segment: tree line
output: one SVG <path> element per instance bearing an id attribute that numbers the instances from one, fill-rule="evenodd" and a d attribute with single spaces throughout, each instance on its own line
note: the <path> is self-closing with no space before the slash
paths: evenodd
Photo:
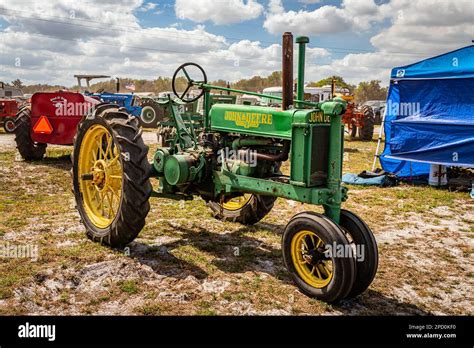
<path id="1" fill-rule="evenodd" d="M 327 85 L 331 85 L 331 81 L 335 79 L 337 87 L 347 88 L 354 96 L 357 103 L 362 103 L 368 100 L 386 100 L 387 88 L 380 85 L 381 81 L 377 80 L 363 81 L 356 85 L 348 83 L 340 76 L 334 75 L 318 81 L 310 82 L 307 86 L 321 87 Z M 132 83 L 135 87 L 135 92 L 150 92 L 155 94 L 166 91 L 172 91 L 171 78 L 165 77 L 159 77 L 154 80 L 120 78 L 120 92 L 130 92 L 124 87 Z M 264 88 L 276 86 L 281 86 L 281 80 L 282 76 L 281 71 L 276 71 L 265 77 L 255 76 L 248 79 L 242 79 L 229 85 L 233 88 L 255 92 L 262 92 Z M 69 88 L 58 85 L 40 84 L 24 85 L 21 80 L 17 79 L 11 82 L 11 85 L 22 89 L 24 94 L 38 92 L 64 90 L 79 91 L 79 86 L 75 85 Z M 112 92 L 116 92 L 116 79 L 110 79 L 91 84 L 90 88 L 91 92 L 101 91 Z M 183 77 L 177 79 L 177 89 L 184 90 L 186 86 L 186 81 Z M 209 83 L 220 86 L 225 86 L 229 83 L 224 80 L 217 80 Z"/>

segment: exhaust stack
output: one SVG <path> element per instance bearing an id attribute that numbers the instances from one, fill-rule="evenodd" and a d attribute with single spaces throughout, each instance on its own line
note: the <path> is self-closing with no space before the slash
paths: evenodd
<path id="1" fill-rule="evenodd" d="M 282 40 L 282 109 L 287 110 L 293 103 L 293 35 L 289 32 L 284 32 Z"/>
<path id="2" fill-rule="evenodd" d="M 333 78 L 331 81 L 331 98 L 334 98 L 336 94 L 336 80 Z"/>
<path id="3" fill-rule="evenodd" d="M 309 38 L 305 36 L 300 36 L 296 38 L 296 42 L 297 42 L 299 47 L 298 58 L 298 68 L 297 91 L 297 100 L 304 101 L 304 92 L 305 60 L 305 56 L 306 46 L 309 42 Z M 298 105 L 298 107 L 303 107 L 302 105 Z"/>

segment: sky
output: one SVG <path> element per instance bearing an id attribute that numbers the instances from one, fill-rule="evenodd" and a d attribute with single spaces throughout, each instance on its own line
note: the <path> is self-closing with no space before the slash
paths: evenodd
<path id="1" fill-rule="evenodd" d="M 101 74 L 150 80 L 162 76 L 171 76 L 180 64 L 191 61 L 202 65 L 210 80 L 220 79 L 232 81 L 257 75 L 264 76 L 281 69 L 281 34 L 289 30 L 294 36 L 303 35 L 310 37 L 306 58 L 306 82 L 319 80 L 332 75 L 339 75 L 351 83 L 370 80 L 381 80 L 383 85 L 388 85 L 390 69 L 469 45 L 474 38 L 474 0 L 102 0 L 98 1 L 56 0 L 2 0 L 0 4 L 0 81 L 9 82 L 18 78 L 27 84 L 38 83 L 58 84 L 68 86 L 75 84 L 73 74 Z"/>

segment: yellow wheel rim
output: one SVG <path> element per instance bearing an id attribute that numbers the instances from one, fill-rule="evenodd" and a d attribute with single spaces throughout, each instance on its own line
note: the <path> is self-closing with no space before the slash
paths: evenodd
<path id="1" fill-rule="evenodd" d="M 244 194 L 244 195 L 232 198 L 223 203 L 223 208 L 227 210 L 234 211 L 239 210 L 245 206 L 250 200 L 252 198 L 252 194 Z"/>
<path id="2" fill-rule="evenodd" d="M 122 195 L 122 183 L 123 171 L 120 157 L 120 153 L 109 131 L 103 125 L 94 125 L 86 131 L 81 144 L 78 161 L 78 178 L 82 195 L 83 206 L 89 220 L 98 228 L 105 228 L 109 226 L 116 216 L 119 209 Z"/>
<path id="3" fill-rule="evenodd" d="M 323 255 L 325 243 L 316 233 L 307 230 L 303 230 L 296 233 L 291 242 L 291 251 L 292 261 L 298 274 L 304 282 L 313 287 L 318 288 L 323 288 L 329 284 L 333 276 L 333 262 L 325 257 Z"/>

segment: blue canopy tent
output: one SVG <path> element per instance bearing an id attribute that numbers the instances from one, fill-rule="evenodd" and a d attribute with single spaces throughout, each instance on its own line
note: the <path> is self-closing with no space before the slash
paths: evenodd
<path id="1" fill-rule="evenodd" d="M 420 176 L 429 174 L 429 164 L 433 163 L 451 166 L 474 167 L 474 44 L 457 50 L 405 66 L 392 69 L 386 109 L 384 129 L 386 142 L 384 150 L 380 157 L 380 161 L 385 171 L 394 173 L 399 177 Z"/>

